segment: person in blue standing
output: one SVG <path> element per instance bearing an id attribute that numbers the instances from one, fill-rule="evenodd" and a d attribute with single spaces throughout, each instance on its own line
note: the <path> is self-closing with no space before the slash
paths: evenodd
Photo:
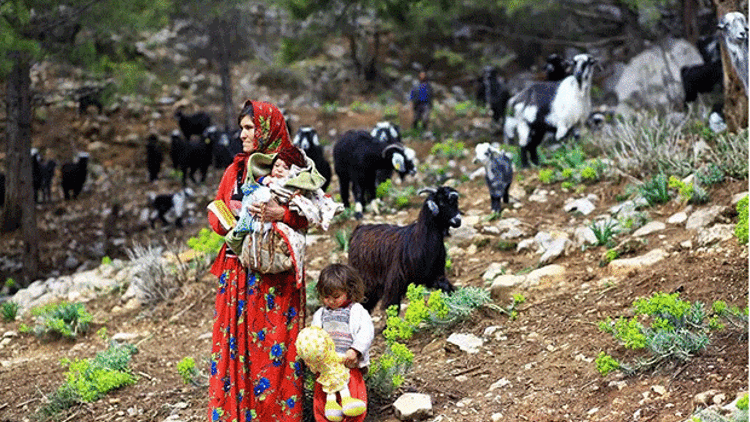
<path id="1" fill-rule="evenodd" d="M 416 129 L 421 121 L 422 124 L 422 130 L 427 130 L 428 126 L 429 118 L 432 107 L 432 89 L 431 85 L 427 79 L 427 75 L 425 71 L 421 71 L 419 74 L 419 84 L 414 86 L 410 93 L 410 100 L 413 106 L 414 118 L 412 127 Z"/>

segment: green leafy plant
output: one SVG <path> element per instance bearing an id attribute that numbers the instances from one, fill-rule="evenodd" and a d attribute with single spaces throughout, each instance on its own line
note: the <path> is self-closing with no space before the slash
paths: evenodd
<path id="1" fill-rule="evenodd" d="M 391 195 L 392 188 L 393 188 L 391 179 L 387 179 L 387 180 L 379 184 L 376 189 L 376 197 L 381 199 L 385 199 Z"/>
<path id="2" fill-rule="evenodd" d="M 643 184 L 639 189 L 640 193 L 648 203 L 651 206 L 668 202 L 671 198 L 669 193 L 668 178 L 662 173 L 657 174 L 651 179 Z"/>
<path id="3" fill-rule="evenodd" d="M 35 335 L 39 337 L 64 337 L 70 339 L 74 339 L 80 334 L 86 333 L 93 318 L 86 310 L 82 303 L 74 303 L 63 302 L 56 304 L 51 304 L 31 309 L 31 314 L 35 317 L 36 323 L 33 330 Z"/>
<path id="4" fill-rule="evenodd" d="M 601 261 L 600 262 L 600 267 L 603 267 L 607 265 L 612 261 L 618 258 L 620 254 L 618 250 L 614 249 L 608 249 L 605 253 Z"/>
<path id="5" fill-rule="evenodd" d="M 748 393 L 746 393 L 737 401 L 736 406 L 739 410 L 743 410 L 746 411 L 748 410 L 748 405 L 749 401 L 748 397 Z"/>
<path id="6" fill-rule="evenodd" d="M 5 301 L 0 309 L 0 314 L 2 314 L 2 319 L 6 322 L 10 322 L 15 321 L 18 313 L 19 305 L 12 301 Z"/>
<path id="7" fill-rule="evenodd" d="M 224 243 L 224 238 L 208 228 L 201 228 L 196 237 L 191 237 L 187 242 L 188 247 L 195 250 L 195 251 L 213 255 L 214 256 L 219 252 Z"/>
<path id="8" fill-rule="evenodd" d="M 177 366 L 177 370 L 182 379 L 185 384 L 196 384 L 195 380 L 198 375 L 198 370 L 196 367 L 195 360 L 191 357 L 186 357 L 178 362 Z"/>
<path id="9" fill-rule="evenodd" d="M 620 363 L 612 357 L 601 350 L 595 361 L 597 371 L 603 376 L 607 375 L 611 372 L 620 369 Z"/>
<path id="10" fill-rule="evenodd" d="M 7 288 L 12 290 L 13 289 L 17 287 L 17 284 L 13 278 L 7 278 L 4 283 L 4 286 Z"/>
<path id="11" fill-rule="evenodd" d="M 101 265 L 110 265 L 112 264 L 112 260 L 109 256 L 105 256 L 102 258 Z"/>
<path id="12" fill-rule="evenodd" d="M 737 238 L 739 243 L 744 244 L 748 244 L 748 196 L 746 196 L 737 203 L 736 209 L 738 213 L 738 220 L 734 230 L 734 234 Z"/>
<path id="13" fill-rule="evenodd" d="M 335 238 L 338 250 L 345 252 L 348 252 L 349 246 L 350 231 L 346 229 L 342 229 L 335 232 Z"/>
<path id="14" fill-rule="evenodd" d="M 549 184 L 553 183 L 557 181 L 556 173 L 555 169 L 551 168 L 544 168 L 539 170 L 538 177 L 540 182 L 545 184 Z"/>
<path id="15" fill-rule="evenodd" d="M 585 166 L 581 171 L 581 178 L 586 181 L 595 181 L 599 180 L 599 176 L 597 170 L 593 167 L 589 166 Z"/>
<path id="16" fill-rule="evenodd" d="M 692 182 L 686 183 L 674 176 L 670 176 L 668 183 L 668 188 L 677 189 L 681 201 L 696 204 L 708 202 L 708 195 L 705 190 L 695 183 Z"/>
<path id="17" fill-rule="evenodd" d="M 705 166 L 700 169 L 696 174 L 697 179 L 701 185 L 710 186 L 716 184 L 722 183 L 725 179 L 725 175 L 723 171 L 716 163 L 710 162 Z"/>
<path id="18" fill-rule="evenodd" d="M 66 382 L 54 392 L 47 396 L 47 404 L 41 407 L 38 412 L 41 416 L 50 417 L 76 404 L 96 401 L 110 391 L 136 382 L 136 378 L 131 372 L 128 366 L 132 356 L 136 351 L 136 347 L 128 344 L 119 344 L 112 342 L 106 350 L 98 353 L 94 358 L 81 360 L 77 359 L 71 361 L 63 358 L 60 363 L 69 370 L 65 373 Z"/>
<path id="19" fill-rule="evenodd" d="M 458 103 L 454 106 L 454 110 L 457 115 L 461 116 L 465 116 L 469 114 L 472 110 L 476 109 L 476 105 L 471 101 L 464 101 Z"/>
<path id="20" fill-rule="evenodd" d="M 466 154 L 465 146 L 463 142 L 458 142 L 452 139 L 448 139 L 443 142 L 439 142 L 433 145 L 430 154 L 444 157 L 450 159 L 463 158 Z"/>
<path id="21" fill-rule="evenodd" d="M 618 233 L 617 228 L 617 221 L 609 219 L 604 221 L 594 222 L 589 226 L 593 232 L 597 240 L 596 246 L 600 246 L 607 245 L 611 243 L 614 236 Z"/>
<path id="22" fill-rule="evenodd" d="M 709 340 L 705 332 L 709 329 L 709 322 L 703 304 L 699 302 L 692 303 L 679 299 L 679 293 L 669 294 L 658 292 L 647 298 L 636 299 L 633 303 L 634 316 L 630 318 L 621 317 L 614 321 L 608 318 L 599 323 L 600 330 L 611 334 L 627 348 L 635 350 L 646 349 L 650 355 L 647 359 L 639 358 L 633 363 L 613 362 L 601 354 L 597 361 L 597 369 L 604 375 L 613 369 L 619 369 L 628 374 L 652 367 L 668 360 L 685 361 L 707 347 Z"/>

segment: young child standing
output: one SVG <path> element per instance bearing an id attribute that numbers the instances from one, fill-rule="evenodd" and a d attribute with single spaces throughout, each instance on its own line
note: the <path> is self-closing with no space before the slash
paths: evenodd
<path id="1" fill-rule="evenodd" d="M 364 298 L 364 283 L 353 268 L 344 264 L 332 264 L 322 269 L 316 288 L 317 293 L 323 305 L 313 315 L 312 325 L 321 328 L 329 334 L 333 340 L 336 351 L 342 359 L 342 363 L 349 369 L 348 395 L 367 404 L 367 395 L 364 377 L 370 362 L 369 352 L 374 336 L 374 328 L 370 314 L 360 303 Z M 337 409 L 336 394 L 325 394 L 320 383 L 316 382 L 314 394 L 314 415 L 317 422 L 344 420 L 344 415 Z M 345 421 L 365 421 L 366 410 L 361 415 L 354 417 L 346 417 Z M 342 403 L 346 401 L 347 389 L 339 391 Z"/>

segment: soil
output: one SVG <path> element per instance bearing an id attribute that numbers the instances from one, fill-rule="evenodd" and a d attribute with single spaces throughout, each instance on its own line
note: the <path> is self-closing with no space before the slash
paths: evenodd
<path id="1" fill-rule="evenodd" d="M 612 279 L 609 268 L 599 266 L 604 246 L 571 251 L 553 262 L 566 268 L 565 280 L 513 291 L 526 297 L 515 320 L 488 308 L 448 331 L 420 332 L 406 344 L 415 354 L 415 362 L 400 392 L 420 392 L 431 396 L 435 421 L 490 421 L 499 414 L 502 421 L 685 421 L 698 407 L 693 401 L 696 394 L 713 389 L 725 394 L 727 403 L 748 387 L 748 333 L 730 327 L 710 333 L 709 348 L 684 363 L 664 364 L 651 371 L 627 377 L 613 373 L 603 377 L 596 370 L 594 360 L 601 350 L 624 361 L 639 356 L 596 327 L 600 319 L 630 315 L 633 300 L 659 292 L 681 292 L 681 299 L 708 303 L 719 300 L 744 308 L 748 302 L 748 249 L 733 238 L 708 248 L 680 246 L 689 239 L 695 245 L 695 232 L 673 225 L 646 238 L 648 244 L 633 255 L 640 255 L 660 246 L 671 253 L 667 260 Z M 119 292 L 108 293 L 86 303 L 86 309 L 95 316 L 91 332 L 75 341 L 44 341 L 22 333 L 0 348 L 0 422 L 32 421 L 45 396 L 63 384 L 65 369 L 59 359 L 89 358 L 107 347 L 95 332 L 105 326 L 107 333 L 135 333 L 138 350 L 130 364 L 138 384 L 116 390 L 99 400 L 59 412 L 59 421 L 163 421 L 173 413 L 183 421 L 206 421 L 207 386 L 184 384 L 175 367 L 184 357 L 193 357 L 205 374 L 210 347 L 215 279 L 208 273 L 199 282 L 186 285 L 174 300 L 146 309 L 113 313 L 113 308 L 123 305 Z M 125 245 L 106 244 L 108 257 L 127 259 L 126 249 L 135 242 L 187 239 L 206 226 L 202 211 L 219 183 L 220 171 L 213 168 L 205 184 L 196 186 L 196 219 L 180 230 L 169 227 L 152 229 L 139 218 L 147 192 L 175 192 L 181 183 L 163 170 L 161 179 L 149 184 L 142 161 L 147 126 L 118 113 L 107 117 L 80 116 L 71 108 L 49 116 L 46 124 L 35 126 L 35 146 L 60 163 L 92 139 L 110 139 L 92 151 L 92 161 L 102 166 L 77 201 L 63 201 L 57 185 L 53 190 L 53 202 L 37 205 L 43 274 L 71 272 L 63 264 L 71 253 L 81 262 L 98 262 L 88 247 L 94 242 L 121 237 L 128 239 Z M 449 237 L 446 244 L 467 250 L 472 242 L 478 245 L 476 253 L 453 256 L 450 277 L 457 286 L 487 287 L 481 276 L 491 262 L 506 262 L 506 273 L 518 274 L 536 268 L 539 256 L 496 247 L 498 238 L 485 234 L 464 243 Z M 546 204 L 521 199 L 522 207 L 506 210 L 502 218 L 519 218 L 529 233 L 583 224 L 585 217 L 563 212 L 563 201 L 575 193 L 563 193 L 559 184 L 544 186 L 555 193 Z M 308 271 L 315 272 L 334 259 L 343 259 L 333 235 L 358 224 L 355 220 L 338 222 L 308 248 Z M 303 121 L 322 121 L 321 130 L 373 127 L 380 115 L 349 112 L 323 118 L 311 110 L 291 110 Z M 489 216 L 489 197 L 482 178 L 458 184 L 461 210 L 467 215 Z M 586 185 L 583 194 L 597 194 L 597 213 L 610 208 L 629 183 L 624 178 Z M 478 354 L 467 354 L 445 342 L 451 332 L 473 334 L 482 337 L 488 327 L 496 327 Z M 748 190 L 746 181 L 730 180 L 710 188 L 711 205 L 730 205 L 733 194 Z M 19 261 L 22 253 L 20 233 L 0 235 L 1 256 Z M 368 421 L 396 420 L 390 400 L 370 404 Z M 517 171 L 515 183 L 527 193 L 540 185 L 536 169 Z M 404 223 L 415 218 L 422 198 L 415 197 L 405 212 L 382 216 L 379 220 Z M 649 210 L 652 219 L 663 221 L 683 207 L 673 202 Z M 433 142 L 421 139 L 406 139 L 421 159 L 427 156 Z M 165 136 L 177 126 L 167 111 L 153 126 Z M 114 227 L 106 227 L 103 211 L 116 203 L 123 205 Z M 476 139 L 469 139 L 467 157 L 456 160 L 457 167 L 478 168 L 470 161 Z M 28 319 L 0 323 L 1 332 L 18 331 L 21 322 L 30 323 Z M 383 351 L 383 339 L 377 336 L 372 353 L 375 358 Z M 382 312 L 375 311 L 376 327 L 383 328 Z M 91 137 L 85 135 L 95 121 L 99 127 Z M 328 192 L 335 194 L 338 189 L 335 179 Z M 137 141 L 124 141 L 129 134 L 137 134 Z M 726 222 L 735 222 L 737 217 L 727 213 Z M 81 140 L 69 144 L 59 139 Z"/>

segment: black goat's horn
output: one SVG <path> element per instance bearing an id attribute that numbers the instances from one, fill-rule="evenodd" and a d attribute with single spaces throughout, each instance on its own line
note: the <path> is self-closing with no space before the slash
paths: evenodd
<path id="1" fill-rule="evenodd" d="M 437 190 L 436 188 L 427 187 L 420 189 L 417 193 L 418 195 L 422 195 L 424 193 L 429 193 L 431 194 L 437 192 Z"/>
<path id="2" fill-rule="evenodd" d="M 394 148 L 403 153 L 404 149 L 403 145 L 396 143 L 388 145 L 383 149 L 383 150 L 381 154 L 382 157 L 385 157 L 387 152 L 391 149 Z"/>

